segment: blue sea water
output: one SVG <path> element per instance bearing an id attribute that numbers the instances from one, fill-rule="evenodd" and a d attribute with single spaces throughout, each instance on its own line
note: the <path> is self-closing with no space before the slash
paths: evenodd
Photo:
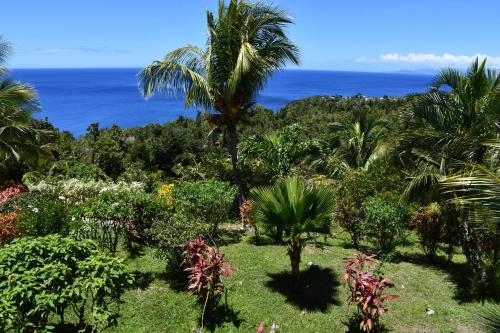
<path id="1" fill-rule="evenodd" d="M 33 85 L 38 92 L 42 108 L 35 116 L 41 119 L 46 118 L 61 130 L 68 130 L 77 136 L 85 133 L 87 126 L 93 122 L 99 122 L 101 127 L 108 127 L 114 124 L 124 127 L 138 126 L 150 123 L 162 123 L 176 118 L 180 115 L 189 116 L 196 116 L 196 110 L 184 109 L 182 100 L 166 96 L 156 96 L 145 102 L 138 90 L 135 75 L 140 69 L 16 69 L 10 74 L 16 79 Z M 291 70 L 285 70 L 275 74 L 256 100 L 267 108 L 278 110 L 293 100 L 318 95 L 338 95 L 351 96 L 359 93 L 368 96 L 376 97 L 389 96 L 399 96 L 426 91 L 431 81 L 432 76 L 408 74 Z"/>

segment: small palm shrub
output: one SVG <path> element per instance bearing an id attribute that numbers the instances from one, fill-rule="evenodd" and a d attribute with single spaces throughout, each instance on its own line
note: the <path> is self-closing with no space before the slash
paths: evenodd
<path id="1" fill-rule="evenodd" d="M 433 259 L 436 253 L 443 234 L 443 225 L 440 220 L 440 216 L 441 214 L 439 205 L 436 203 L 431 203 L 426 209 L 422 209 L 413 213 L 410 219 L 410 225 L 415 229 L 424 252 L 429 258 Z"/>
<path id="2" fill-rule="evenodd" d="M 216 247 L 208 245 L 206 241 L 202 237 L 198 237 L 196 240 L 188 242 L 185 246 L 183 255 L 184 263 L 186 267 L 184 271 L 188 273 L 188 279 L 189 281 L 188 290 L 197 295 L 200 301 L 204 306 L 201 322 L 203 327 L 204 316 L 206 313 L 213 315 L 219 302 L 219 298 L 224 292 L 224 286 L 222 281 L 222 277 L 228 277 L 233 270 L 232 266 L 224 260 L 224 254 L 218 251 Z"/>
<path id="3" fill-rule="evenodd" d="M 343 280 L 343 284 L 348 286 L 350 291 L 350 295 L 348 299 L 349 305 L 356 305 L 357 309 L 357 314 L 354 319 L 355 327 L 362 332 L 378 332 L 382 331 L 382 326 L 379 319 L 380 315 L 387 311 L 384 302 L 398 298 L 398 296 L 385 294 L 385 289 L 390 281 L 389 279 L 374 276 L 372 272 L 365 271 L 373 265 L 374 256 L 368 256 L 358 253 L 353 257 L 345 259 L 346 268 Z"/>
<path id="4" fill-rule="evenodd" d="M 54 316 L 59 316 L 60 322 L 64 325 L 66 312 L 73 310 L 81 325 L 88 324 L 96 331 L 116 323 L 119 303 L 125 289 L 133 280 L 121 259 L 100 253 L 92 241 L 80 241 L 55 235 L 43 237 L 27 237 L 18 239 L 0 249 L 0 320 L 0 331 L 5 332 L 16 331 L 45 332 L 50 330 L 49 320 Z"/>
<path id="5" fill-rule="evenodd" d="M 10 242 L 11 240 L 20 235 L 17 226 L 17 221 L 18 213 L 16 212 L 0 215 L 0 246 L 4 245 Z"/>
<path id="6" fill-rule="evenodd" d="M 210 232 L 213 236 L 217 234 L 218 225 L 226 221 L 230 218 L 230 214 L 233 209 L 236 198 L 237 189 L 229 183 L 215 180 L 208 180 L 204 181 L 186 182 L 175 186 L 173 191 L 174 195 L 174 203 L 176 212 L 199 221 L 204 221 L 210 225 Z"/>
<path id="7" fill-rule="evenodd" d="M 334 202 L 332 191 L 325 187 L 317 187 L 305 181 L 295 177 L 291 177 L 280 181 L 272 187 L 268 187 L 258 188 L 252 191 L 254 202 L 253 215 L 257 222 L 267 227 L 280 227 L 288 231 L 288 245 L 287 252 L 290 258 L 292 271 L 292 285 L 294 289 L 298 289 L 299 285 L 299 279 L 301 255 L 301 251 L 307 240 L 307 235 L 311 233 L 318 233 L 327 234 L 330 230 L 330 223 Z"/>
<path id="8" fill-rule="evenodd" d="M 393 252 L 398 244 L 403 240 L 406 234 L 407 218 L 407 210 L 403 207 L 392 203 L 387 200 L 380 197 L 371 197 L 364 201 L 361 210 L 364 217 L 362 225 L 363 231 L 368 239 L 374 246 L 377 251 L 387 254 Z"/>

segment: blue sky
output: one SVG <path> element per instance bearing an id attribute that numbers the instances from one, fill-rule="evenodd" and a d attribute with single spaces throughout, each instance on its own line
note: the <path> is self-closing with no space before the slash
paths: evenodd
<path id="1" fill-rule="evenodd" d="M 477 54 L 490 57 L 490 65 L 500 67 L 500 50 L 498 16 L 500 9 L 500 0 L 274 0 L 274 4 L 286 9 L 295 19 L 295 25 L 289 29 L 290 36 L 302 49 L 302 69 L 377 71 L 409 70 L 453 66 L 464 67 Z M 15 51 L 8 64 L 13 68 L 122 67 L 142 67 L 163 56 L 167 51 L 186 44 L 203 45 L 206 36 L 205 23 L 205 10 L 216 8 L 217 0 L 81 0 L 77 1 L 61 0 L 15 0 L 2 3 L 2 23 L 0 27 L 0 34 L 14 45 Z"/>

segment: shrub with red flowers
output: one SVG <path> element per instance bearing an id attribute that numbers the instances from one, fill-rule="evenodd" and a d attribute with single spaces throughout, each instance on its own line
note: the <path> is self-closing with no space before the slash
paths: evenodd
<path id="1" fill-rule="evenodd" d="M 2 204 L 10 198 L 14 197 L 20 194 L 20 193 L 27 192 L 27 188 L 24 185 L 20 184 L 11 184 L 5 187 L 3 187 L 0 191 L 0 205 Z"/>
<path id="2" fill-rule="evenodd" d="M 398 296 L 392 295 L 386 295 L 384 292 L 390 280 L 386 278 L 378 278 L 371 272 L 365 271 L 372 266 L 374 261 L 374 255 L 368 256 L 358 253 L 356 253 L 354 257 L 345 259 L 346 267 L 346 272 L 343 281 L 344 285 L 347 284 L 351 293 L 348 300 L 350 305 L 356 304 L 358 312 L 355 318 L 356 323 L 361 332 L 377 332 L 381 331 L 383 327 L 379 321 L 379 316 L 388 310 L 384 307 L 384 302 L 398 298 Z"/>
<path id="3" fill-rule="evenodd" d="M 188 290 L 197 295 L 204 306 L 202 317 L 202 326 L 205 310 L 209 314 L 214 313 L 220 297 L 224 291 L 224 286 L 222 281 L 222 277 L 228 277 L 233 270 L 232 266 L 224 259 L 224 254 L 218 251 L 215 246 L 209 246 L 203 237 L 199 236 L 196 240 L 188 242 L 185 246 L 185 250 L 183 254 L 184 262 L 187 267 L 184 271 L 188 273 L 188 282 L 189 280 Z"/>
<path id="4" fill-rule="evenodd" d="M 4 245 L 10 242 L 14 238 L 20 235 L 20 234 L 17 228 L 17 220 L 18 212 L 13 212 L 8 214 L 0 215 L 0 246 Z"/>

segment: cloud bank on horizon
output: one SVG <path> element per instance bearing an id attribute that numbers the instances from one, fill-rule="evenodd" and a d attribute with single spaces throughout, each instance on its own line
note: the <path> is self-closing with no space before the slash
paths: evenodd
<path id="1" fill-rule="evenodd" d="M 500 57 L 486 55 L 478 53 L 473 55 L 457 55 L 449 53 L 438 54 L 428 53 L 410 53 L 406 54 L 394 53 L 388 53 L 382 54 L 375 58 L 362 57 L 355 60 L 358 62 L 365 63 L 375 63 L 379 62 L 387 63 L 408 64 L 425 65 L 431 67 L 451 66 L 464 67 L 468 66 L 478 57 L 480 60 L 487 59 L 487 64 L 491 67 L 500 67 Z"/>

